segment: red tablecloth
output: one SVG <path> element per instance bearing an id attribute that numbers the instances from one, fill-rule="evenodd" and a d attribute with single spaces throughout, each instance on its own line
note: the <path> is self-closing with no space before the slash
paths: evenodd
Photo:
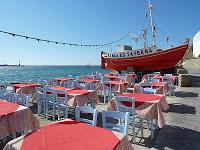
<path id="1" fill-rule="evenodd" d="M 67 88 L 59 86 L 55 86 L 53 87 L 52 88 L 52 89 L 56 90 L 67 91 L 65 92 L 76 89 L 74 88 Z"/>
<path id="2" fill-rule="evenodd" d="M 53 80 L 60 81 L 64 81 L 73 80 L 74 78 L 61 77 L 60 78 L 56 78 Z"/>
<path id="3" fill-rule="evenodd" d="M 74 78 L 62 77 L 58 78 L 55 78 L 54 81 L 55 81 L 59 84 L 57 85 L 63 86 L 65 84 L 63 83 L 69 80 L 74 80 Z"/>
<path id="4" fill-rule="evenodd" d="M 83 81 L 85 83 L 96 83 L 100 81 L 98 80 L 86 79 L 81 79 L 81 81 Z"/>
<path id="5" fill-rule="evenodd" d="M 161 101 L 164 96 L 162 95 L 148 94 L 134 93 L 124 93 L 118 96 L 126 96 L 132 98 L 134 98 L 136 102 L 154 102 L 157 101 L 155 102 Z"/>
<path id="6" fill-rule="evenodd" d="M 39 120 L 36 118 L 28 107 L 26 107 L 9 102 L 2 100 L 0 100 L 0 140 L 8 136 L 9 136 L 9 134 L 21 131 L 32 131 L 39 128 Z"/>
<path id="7" fill-rule="evenodd" d="M 71 95 L 85 95 L 89 94 L 89 91 L 87 90 L 71 90 L 66 92 L 68 93 L 66 94 Z"/>
<path id="8" fill-rule="evenodd" d="M 148 82 L 144 83 L 138 83 L 134 85 L 134 92 L 137 93 L 141 93 L 140 85 L 141 86 L 142 84 L 142 87 L 150 87 L 156 89 L 156 94 L 159 94 L 166 95 L 168 91 L 168 86 L 167 82 L 155 82 L 151 83 Z"/>
<path id="9" fill-rule="evenodd" d="M 33 87 L 34 88 L 39 86 L 43 86 L 41 84 L 33 83 L 21 83 L 17 84 L 14 84 L 15 93 L 19 88 L 27 88 L 25 87 L 29 88 L 27 87 Z"/>
<path id="10" fill-rule="evenodd" d="M 109 83 L 112 85 L 121 85 L 128 84 L 128 82 L 116 81 L 110 81 Z"/>
<path id="11" fill-rule="evenodd" d="M 164 79 L 167 78 L 171 78 L 175 83 L 177 76 L 155 76 L 152 78 L 157 79 L 159 79 L 162 83 Z"/>
<path id="12" fill-rule="evenodd" d="M 52 87 L 52 89 L 57 90 L 66 91 L 66 92 L 68 96 L 68 105 L 74 107 L 78 106 L 82 106 L 88 102 L 95 102 L 97 105 L 99 101 L 100 101 L 98 97 L 97 92 L 93 90 L 82 90 L 78 88 L 72 89 L 67 88 L 63 87 L 55 86 L 57 87 Z M 57 95 L 60 96 L 62 96 L 62 94 Z"/>
<path id="13" fill-rule="evenodd" d="M 65 122 L 60 122 L 48 125 L 33 133 L 26 136 L 25 137 L 21 146 L 21 150 L 35 149 L 56 150 L 62 150 L 66 149 L 71 150 L 108 150 L 115 149 L 120 142 L 120 141 L 115 135 L 112 131 L 106 130 L 102 128 L 92 126 L 87 124 L 74 121 L 63 121 Z"/>
<path id="14" fill-rule="evenodd" d="M 0 99 L 0 119 L 2 116 L 6 116 L 11 114 L 15 112 L 19 107 L 19 105 L 9 102 L 5 101 Z"/>
<path id="15" fill-rule="evenodd" d="M 116 92 L 120 94 L 121 94 L 126 91 L 127 87 L 128 82 L 127 84 L 127 82 L 115 81 L 109 81 L 107 85 L 107 83 L 105 83 L 105 87 L 108 91 L 110 88 L 110 83 L 111 85 L 112 91 Z M 101 83 L 98 87 L 98 91 L 101 92 L 103 89 L 103 84 Z"/>
<path id="16" fill-rule="evenodd" d="M 169 107 L 166 100 L 165 96 L 161 95 L 150 94 L 134 93 L 124 93 L 119 96 L 126 96 L 132 98 L 134 98 L 136 102 L 136 113 L 142 118 L 146 119 L 150 119 L 150 120 L 154 119 L 158 120 L 158 125 L 161 129 L 163 127 L 165 123 L 165 119 L 162 112 L 163 110 L 167 110 Z M 109 101 L 108 105 L 108 109 L 111 110 L 116 110 L 116 104 L 114 99 L 113 99 Z M 130 104 L 128 103 L 126 103 L 123 105 L 130 106 Z M 138 105 L 138 103 L 141 104 L 143 105 Z"/>

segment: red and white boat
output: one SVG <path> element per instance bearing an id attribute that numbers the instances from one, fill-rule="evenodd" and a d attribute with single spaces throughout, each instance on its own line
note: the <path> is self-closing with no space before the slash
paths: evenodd
<path id="1" fill-rule="evenodd" d="M 147 70 L 162 70 L 169 69 L 173 67 L 181 60 L 185 53 L 188 48 L 188 44 L 184 44 L 182 45 L 165 50 L 158 49 L 155 47 L 146 48 L 142 49 L 134 50 L 130 50 L 122 52 L 118 52 L 110 54 L 108 53 L 102 52 L 101 57 L 102 64 L 101 64 L 103 69 L 115 70 L 118 71 L 122 70 L 126 70 L 129 68 L 127 67 L 132 67 L 136 70 L 144 71 Z"/>
<path id="2" fill-rule="evenodd" d="M 144 40 L 144 48 L 140 49 L 132 50 L 132 46 L 126 46 L 126 45 L 119 47 L 119 52 L 110 53 L 102 52 L 101 53 L 101 65 L 103 69 L 106 69 L 119 71 L 124 70 L 128 70 L 129 67 L 132 67 L 132 70 L 137 71 L 145 71 L 152 70 L 150 71 L 157 70 L 166 70 L 174 67 L 183 57 L 185 53 L 188 48 L 188 43 L 174 47 L 164 50 L 160 49 L 156 46 L 155 35 L 155 30 L 156 30 L 152 17 L 152 9 L 153 7 L 150 1 L 151 0 L 148 0 L 148 5 L 149 13 L 151 24 L 152 38 L 153 36 L 152 45 L 154 46 L 148 47 L 147 46 L 147 38 L 146 40 L 147 29 L 142 31 L 144 31 L 143 35 L 142 40 Z"/>

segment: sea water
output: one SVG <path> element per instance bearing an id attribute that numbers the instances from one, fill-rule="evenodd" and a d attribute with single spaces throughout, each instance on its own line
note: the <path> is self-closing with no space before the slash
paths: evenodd
<path id="1" fill-rule="evenodd" d="M 98 72 L 99 73 L 106 73 L 110 72 L 108 70 L 104 70 L 99 66 L 0 66 L 0 83 L 19 82 L 25 82 L 32 81 L 40 79 L 44 80 L 48 80 L 53 78 L 75 76 L 73 77 L 78 76 L 90 74 Z"/>

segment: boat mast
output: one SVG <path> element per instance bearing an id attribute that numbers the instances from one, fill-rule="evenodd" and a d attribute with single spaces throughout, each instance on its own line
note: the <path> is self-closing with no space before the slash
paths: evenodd
<path id="1" fill-rule="evenodd" d="M 153 5 L 152 5 L 150 0 L 148 0 L 148 6 L 150 18 L 151 27 L 153 40 L 152 43 L 153 47 L 154 46 L 156 45 L 155 34 L 155 27 L 153 21 L 152 13 Z"/>

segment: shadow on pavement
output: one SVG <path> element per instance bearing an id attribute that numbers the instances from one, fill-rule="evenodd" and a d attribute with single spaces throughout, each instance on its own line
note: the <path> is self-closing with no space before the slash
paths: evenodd
<path id="1" fill-rule="evenodd" d="M 200 76 L 191 76 L 191 86 L 194 87 L 200 87 Z"/>
<path id="2" fill-rule="evenodd" d="M 169 104 L 170 108 L 169 107 L 168 112 L 172 112 L 182 114 L 196 114 L 196 112 L 195 107 L 191 106 L 188 106 L 183 104 L 177 103 L 172 103 L 174 104 Z"/>
<path id="3" fill-rule="evenodd" d="M 179 91 L 174 94 L 176 95 L 174 96 L 183 98 L 190 97 L 198 97 L 198 93 L 189 92 L 183 91 Z"/>
<path id="4" fill-rule="evenodd" d="M 200 148 L 200 132 L 186 128 L 174 126 L 165 125 L 160 131 L 158 135 L 155 143 L 154 144 L 153 148 L 159 149 L 159 150 L 163 149 L 167 149 L 184 150 L 199 150 Z"/>

